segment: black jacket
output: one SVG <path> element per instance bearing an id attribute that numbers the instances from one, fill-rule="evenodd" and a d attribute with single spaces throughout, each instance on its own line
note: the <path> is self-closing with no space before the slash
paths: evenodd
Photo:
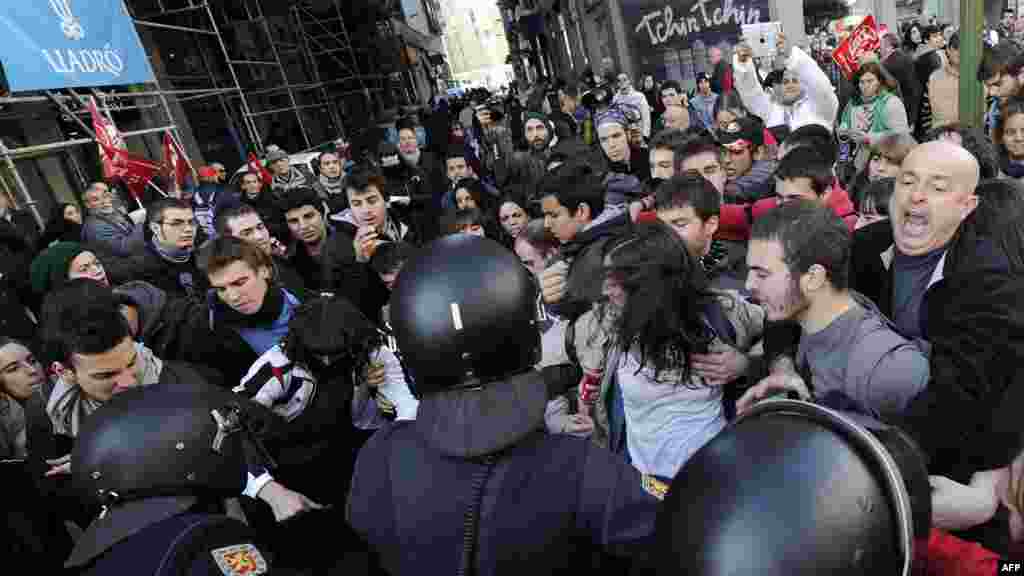
<path id="1" fill-rule="evenodd" d="M 385 170 L 389 196 L 408 196 L 412 200 L 408 206 L 392 205 L 391 210 L 412 228 L 416 237 L 422 239 L 433 239 L 439 236 L 441 232 L 438 225 L 441 215 L 441 208 L 438 200 L 441 193 L 446 189 L 447 179 L 445 163 L 428 150 L 422 149 L 418 166 L 409 166 L 402 160 L 398 166 Z"/>
<path id="2" fill-rule="evenodd" d="M 255 200 L 245 197 L 244 194 L 240 196 L 240 201 L 252 206 L 260 216 L 264 224 L 272 236 L 281 242 L 286 244 L 290 237 L 285 218 L 284 212 L 273 198 L 269 188 L 265 187 L 260 194 Z"/>
<path id="3" fill-rule="evenodd" d="M 34 255 L 32 245 L 17 228 L 4 220 L 0 220 L 0 334 L 29 343 L 34 341 L 36 330 L 35 324 L 26 312 L 27 307 L 38 311 L 38 303 L 30 287 L 29 274 L 30 265 Z"/>
<path id="4" fill-rule="evenodd" d="M 892 317 L 893 270 L 883 261 L 882 254 L 892 246 L 894 241 L 891 221 L 886 220 L 870 224 L 854 232 L 851 253 L 850 282 L 852 289 L 866 296 L 876 304 L 881 312 L 888 317 Z"/>
<path id="5" fill-rule="evenodd" d="M 117 269 L 117 273 L 111 275 L 111 284 L 115 285 L 132 280 L 145 281 L 163 290 L 171 297 L 201 297 L 210 285 L 205 273 L 198 269 L 195 253 L 187 261 L 180 263 L 171 262 L 160 256 L 148 241 L 146 246 L 137 254 L 127 258 L 128 267 L 124 269 Z M 107 260 L 103 260 L 105 266 Z"/>
<path id="6" fill-rule="evenodd" d="M 280 285 L 302 300 L 306 299 L 308 290 L 306 286 L 305 281 L 295 268 L 283 257 L 273 256 L 272 259 L 275 270 L 275 278 Z"/>
<path id="7" fill-rule="evenodd" d="M 913 59 L 901 50 L 896 50 L 886 58 L 882 64 L 886 70 L 899 84 L 903 102 L 906 110 L 909 123 L 913 125 L 917 117 L 918 107 L 922 91 L 922 85 L 917 76 L 914 66 Z"/>
<path id="8" fill-rule="evenodd" d="M 551 307 L 554 313 L 564 318 L 574 319 L 588 310 L 592 304 L 602 298 L 605 248 L 608 242 L 627 231 L 631 225 L 628 213 L 624 213 L 577 234 L 574 239 L 561 248 L 561 257 L 570 264 L 566 293 L 562 300 Z"/>
<path id="9" fill-rule="evenodd" d="M 352 303 L 368 318 L 377 323 L 382 323 L 381 311 L 386 304 L 390 296 L 388 289 L 368 264 L 357 261 L 353 244 L 358 228 L 349 221 L 332 218 L 335 229 L 322 257 L 326 272 L 326 278 L 324 290 L 348 299 Z M 385 238 L 389 241 L 402 241 L 415 245 L 420 243 L 414 229 L 403 222 L 394 211 L 388 209 L 388 218 L 396 224 L 400 230 L 406 230 L 403 238 Z"/>
<path id="10" fill-rule="evenodd" d="M 926 335 L 931 345 L 929 386 L 909 407 L 905 424 L 929 456 L 929 473 L 949 476 L 961 482 L 967 482 L 973 472 L 1005 466 L 1024 448 L 1020 435 L 1019 414 L 1024 402 L 1024 385 L 1019 368 L 1024 359 L 1024 280 L 996 257 L 987 243 L 979 243 L 979 248 L 989 253 L 972 258 L 970 268 L 938 281 L 927 293 L 923 303 Z"/>
<path id="11" fill-rule="evenodd" d="M 303 243 L 293 239 L 284 261 L 290 269 L 285 269 L 283 274 L 293 273 L 300 279 L 305 289 L 316 291 L 328 290 L 328 283 L 329 261 L 327 255 L 333 244 L 333 239 L 335 232 L 332 227 L 328 227 L 327 233 L 328 237 L 324 240 L 319 259 L 312 257 Z"/>
<path id="12" fill-rule="evenodd" d="M 212 370 L 216 374 L 203 373 L 206 380 L 214 384 L 232 387 L 237 385 L 260 356 L 243 338 L 236 329 L 221 317 L 223 309 L 215 294 L 211 292 L 201 298 L 198 305 L 188 305 L 188 314 L 182 314 L 180 332 L 189 340 L 181 344 L 185 347 L 180 350 L 180 360 Z M 292 293 L 298 301 L 302 302 L 303 295 Z M 281 289 L 279 284 L 271 284 L 272 289 Z"/>

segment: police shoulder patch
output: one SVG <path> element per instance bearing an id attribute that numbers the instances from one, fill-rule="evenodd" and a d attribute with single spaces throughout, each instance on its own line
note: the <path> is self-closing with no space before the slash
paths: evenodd
<path id="1" fill-rule="evenodd" d="M 257 548 L 251 544 L 240 544 L 211 550 L 211 552 L 218 567 L 225 576 L 256 576 L 268 573 L 268 564 Z"/>
<path id="2" fill-rule="evenodd" d="M 670 486 L 665 482 L 651 475 L 644 474 L 642 477 L 642 486 L 644 490 L 659 500 L 663 500 Z"/>

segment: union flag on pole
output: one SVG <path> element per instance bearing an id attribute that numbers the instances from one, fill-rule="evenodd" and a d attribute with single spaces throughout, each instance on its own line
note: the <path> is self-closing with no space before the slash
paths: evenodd
<path id="1" fill-rule="evenodd" d="M 134 155 L 125 150 L 114 150 L 119 157 L 120 173 L 116 178 L 121 180 L 135 199 L 141 204 L 142 193 L 155 175 L 162 169 L 161 165 L 146 158 Z"/>
<path id="2" fill-rule="evenodd" d="M 249 173 L 258 174 L 264 186 L 271 186 L 273 179 L 273 177 L 267 169 L 263 165 L 257 157 L 255 153 L 250 152 L 248 161 Z"/>
<path id="3" fill-rule="evenodd" d="M 168 181 L 171 195 L 177 197 L 177 191 L 183 188 L 186 184 L 186 179 L 189 171 L 187 162 L 176 141 L 169 131 L 164 133 L 163 146 L 163 160 L 164 168 L 163 172 Z"/>
<path id="4" fill-rule="evenodd" d="M 140 156 L 133 155 L 126 149 L 123 138 L 111 120 L 98 111 L 94 99 L 90 97 L 87 101 L 87 107 L 91 114 L 105 179 L 112 181 L 121 180 L 135 199 L 141 204 L 142 192 L 153 176 L 160 171 L 161 165 Z"/>
<path id="5" fill-rule="evenodd" d="M 116 163 L 117 158 L 112 150 L 125 149 L 124 139 L 112 121 L 98 111 L 94 98 L 87 96 L 87 107 L 91 115 L 93 127 L 99 147 L 99 152 L 103 170 L 104 178 L 110 180 L 118 176 L 119 169 Z"/>

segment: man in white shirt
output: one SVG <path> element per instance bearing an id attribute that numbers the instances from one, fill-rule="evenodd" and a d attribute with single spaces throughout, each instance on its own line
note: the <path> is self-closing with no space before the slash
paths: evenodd
<path id="1" fill-rule="evenodd" d="M 797 46 L 786 46 L 784 34 L 779 34 L 777 41 L 778 57 L 784 60 L 783 83 L 781 89 L 781 97 L 776 101 L 764 89 L 757 77 L 756 66 L 748 51 L 742 51 L 735 56 L 733 64 L 735 88 L 751 113 L 762 118 L 768 128 L 785 124 L 793 131 L 807 124 L 819 124 L 831 128 L 835 121 L 839 106 L 838 98 L 830 81 L 811 56 Z"/>

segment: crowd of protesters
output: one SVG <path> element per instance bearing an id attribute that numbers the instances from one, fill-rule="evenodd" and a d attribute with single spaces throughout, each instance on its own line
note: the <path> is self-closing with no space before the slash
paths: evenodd
<path id="1" fill-rule="evenodd" d="M 82 193 L 82 204 L 58 204 L 43 231 L 0 194 L 0 472 L 26 479 L 9 492 L 7 549 L 50 574 L 61 569 L 80 532 L 101 512 L 72 489 L 70 452 L 90 415 L 126 390 L 183 378 L 199 379 L 267 409 L 266 451 L 275 465 L 251 468 L 235 514 L 246 518 L 278 565 L 309 573 L 375 572 L 380 562 L 373 535 L 346 528 L 349 484 L 361 446 L 376 431 L 416 418 L 420 397 L 391 330 L 389 301 L 405 266 L 435 239 L 459 233 L 488 237 L 516 254 L 538 285 L 539 363 L 551 392 L 543 420 L 547 434 L 585 437 L 639 471 L 646 485 L 666 487 L 691 457 L 758 401 L 779 392 L 895 425 L 910 435 L 928 466 L 931 520 L 915 533 L 915 570 L 922 574 L 986 574 L 1024 538 L 1024 445 L 1016 412 L 1018 361 L 1024 360 L 1024 227 L 1024 52 L 1010 41 L 987 46 L 976 74 L 991 102 L 984 130 L 959 124 L 959 33 L 917 26 L 915 36 L 885 35 L 880 53 L 863 61 L 844 94 L 806 51 L 779 36 L 774 73 L 762 78 L 748 45 L 717 55 L 693 88 L 607 70 L 512 91 L 503 99 L 478 90 L 462 98 L 441 98 L 419 118 L 399 118 L 394 140 L 376 136 L 325 151 L 307 168 L 276 147 L 265 154 L 265 171 L 243 171 L 233 180 L 220 164 L 200 168 L 198 186 L 129 214 L 112 183 L 95 181 Z M 628 563 L 594 558 L 598 573 L 629 573 Z"/>

